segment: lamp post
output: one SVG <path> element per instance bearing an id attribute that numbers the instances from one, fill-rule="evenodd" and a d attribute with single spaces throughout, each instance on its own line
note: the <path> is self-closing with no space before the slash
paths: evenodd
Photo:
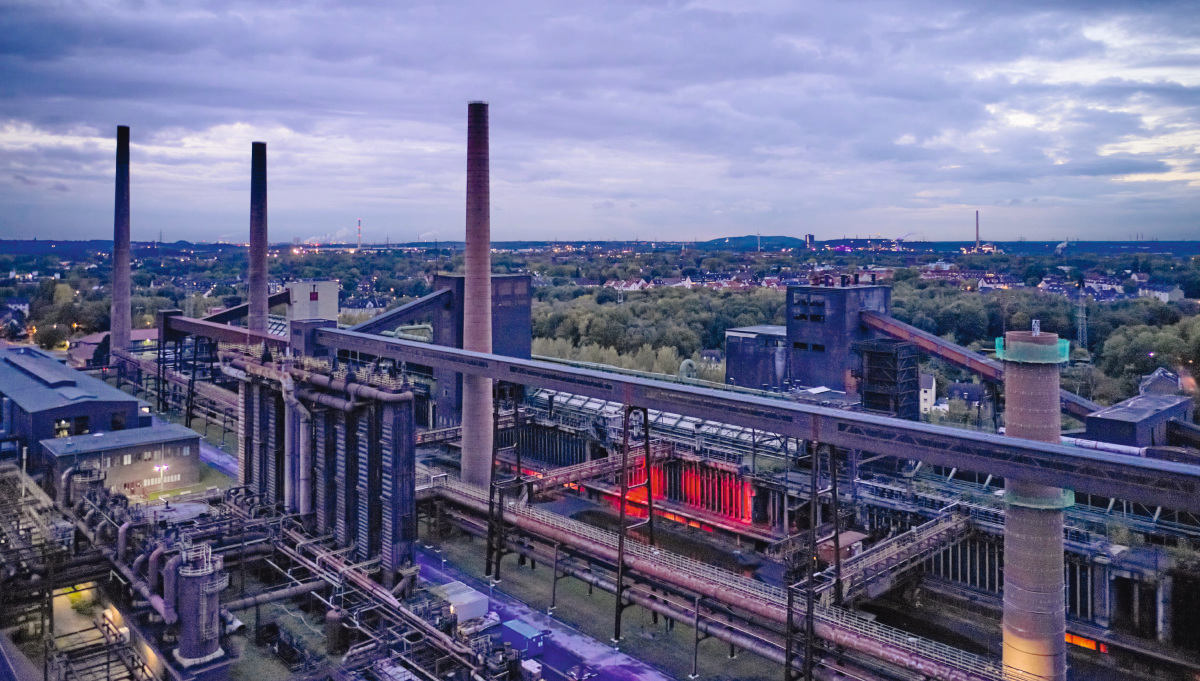
<path id="1" fill-rule="evenodd" d="M 160 474 L 160 497 L 165 489 L 165 474 L 169 468 L 169 465 L 165 464 L 154 466 L 154 470 Z"/>

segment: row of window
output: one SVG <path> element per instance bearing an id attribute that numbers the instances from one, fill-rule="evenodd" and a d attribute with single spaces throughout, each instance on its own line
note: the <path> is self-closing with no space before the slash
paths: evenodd
<path id="1" fill-rule="evenodd" d="M 166 484 L 171 484 L 177 482 L 181 479 L 181 474 L 176 474 L 172 475 L 167 475 L 160 478 L 148 478 L 141 481 L 141 486 L 147 487 L 151 487 L 155 485 Z"/>
<path id="2" fill-rule="evenodd" d="M 140 462 L 158 460 L 163 459 L 164 449 L 142 451 L 136 458 Z M 165 450 L 166 454 L 166 458 L 185 457 L 190 456 L 190 445 L 186 445 L 181 447 L 172 447 Z M 125 453 L 120 460 L 120 465 L 132 465 L 136 456 L 132 453 Z M 102 468 L 111 468 L 114 464 L 114 457 L 110 456 L 103 457 Z"/>
<path id="3" fill-rule="evenodd" d="M 798 313 L 793 315 L 793 319 L 800 321 L 807 321 L 819 323 L 823 323 L 826 319 L 825 315 Z"/>
<path id="4" fill-rule="evenodd" d="M 794 342 L 793 345 L 794 349 L 806 351 L 821 352 L 825 352 L 825 345 L 815 343 L 811 344 L 803 342 Z"/>

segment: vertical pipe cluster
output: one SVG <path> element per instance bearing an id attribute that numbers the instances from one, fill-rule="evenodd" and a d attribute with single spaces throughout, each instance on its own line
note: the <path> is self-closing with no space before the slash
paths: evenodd
<path id="1" fill-rule="evenodd" d="M 1049 680 L 1066 681 L 1063 510 L 1069 503 L 1069 495 L 1062 489 L 1011 479 L 1006 481 L 1006 499 L 1008 506 L 1005 516 L 1004 545 L 1003 629 L 1003 661 L 1005 665 Z M 1057 335 L 1018 331 L 1006 333 L 1004 353 L 1005 367 L 1006 431 L 1009 436 L 1057 444 L 1060 437 L 1059 393 L 1059 370 L 1053 350 L 1058 344 Z"/>
<path id="2" fill-rule="evenodd" d="M 464 304 L 463 347 L 467 350 L 490 353 L 492 349 L 490 237 L 490 215 L 488 105 L 483 102 L 470 102 L 468 109 L 468 125 Z M 462 480 L 484 488 L 490 483 L 493 441 L 492 382 L 489 378 L 472 375 L 463 375 L 462 432 Z"/>
<path id="3" fill-rule="evenodd" d="M 130 345 L 131 319 L 131 290 L 130 175 L 129 126 L 118 126 L 117 135 L 114 228 L 114 240 L 112 286 L 112 298 L 110 314 L 110 350 L 128 351 Z"/>
<path id="4" fill-rule="evenodd" d="M 267 206 L 267 167 L 266 146 L 265 142 L 252 142 L 251 196 L 248 292 L 248 327 L 251 331 L 266 332 L 268 309 L 267 261 L 268 239 Z"/>

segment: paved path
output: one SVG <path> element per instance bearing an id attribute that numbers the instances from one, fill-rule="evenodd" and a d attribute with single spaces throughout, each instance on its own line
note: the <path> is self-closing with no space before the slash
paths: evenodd
<path id="1" fill-rule="evenodd" d="M 537 659 L 543 663 L 543 676 L 550 681 L 568 680 L 564 672 L 584 662 L 596 675 L 597 681 L 669 681 L 673 678 L 651 666 L 587 635 L 495 589 L 490 596 L 490 609 L 498 614 L 503 622 L 519 619 L 535 627 L 551 631 L 545 642 L 544 653 Z M 447 564 L 443 568 L 440 556 L 429 550 L 419 546 L 417 560 L 421 567 L 421 577 L 437 583 L 459 581 L 483 593 L 488 593 L 488 587 L 484 582 Z"/>

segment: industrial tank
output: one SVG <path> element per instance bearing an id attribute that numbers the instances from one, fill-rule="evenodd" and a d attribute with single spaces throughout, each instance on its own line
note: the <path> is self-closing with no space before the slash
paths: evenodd
<path id="1" fill-rule="evenodd" d="M 183 560 L 178 568 L 177 609 L 179 616 L 179 646 L 174 655 L 185 668 L 207 662 L 224 655 L 219 643 L 219 594 L 229 583 L 228 577 L 223 571 L 223 559 L 213 555 L 209 544 L 190 545 L 186 544 L 180 549 Z"/>

